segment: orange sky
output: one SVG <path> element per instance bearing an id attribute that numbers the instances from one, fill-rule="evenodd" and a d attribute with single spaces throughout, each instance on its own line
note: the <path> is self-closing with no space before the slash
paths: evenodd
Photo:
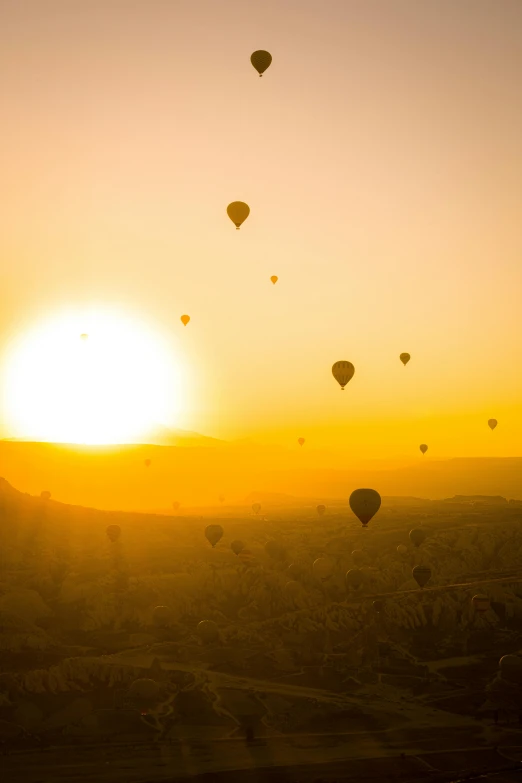
<path id="1" fill-rule="evenodd" d="M 517 0 L 267 0 L 91 0 L 82 4 L 63 0 L 4 0 L 0 13 L 0 204 L 0 362 L 16 337 L 65 309 L 92 307 L 123 310 L 165 338 L 186 373 L 185 405 L 167 424 L 225 438 L 251 437 L 267 442 L 293 442 L 302 434 L 309 448 L 356 445 L 360 453 L 375 458 L 417 454 L 420 441 L 431 444 L 428 456 L 520 456 L 522 431 L 522 235 L 520 230 L 522 166 L 522 4 Z M 342 395 L 330 373 L 333 361 L 352 360 L 356 375 Z M 252 213 L 238 233 L 225 215 L 228 202 L 246 200 Z M 273 64 L 261 80 L 249 63 L 250 52 L 261 47 L 273 53 Z M 0 413 L 0 436 L 17 435 L 4 407 Z M 402 350 L 413 356 L 405 369 L 397 358 Z M 491 416 L 500 421 L 494 434 L 485 425 Z M 178 320 L 184 312 L 193 319 L 185 330 Z"/>

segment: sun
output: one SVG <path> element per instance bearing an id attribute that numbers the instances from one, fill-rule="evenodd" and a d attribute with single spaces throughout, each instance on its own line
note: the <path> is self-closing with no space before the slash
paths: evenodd
<path id="1" fill-rule="evenodd" d="M 39 441 L 90 444 L 132 443 L 144 438 L 159 425 L 172 426 L 179 416 L 182 405 L 183 367 L 168 341 L 132 316 L 112 311 L 95 309 L 85 312 L 66 312 L 39 324 L 13 341 L 8 350 L 2 375 L 4 417 L 13 436 Z"/>

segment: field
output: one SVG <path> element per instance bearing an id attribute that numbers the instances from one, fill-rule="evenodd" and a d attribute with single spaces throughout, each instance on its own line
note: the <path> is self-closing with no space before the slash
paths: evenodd
<path id="1" fill-rule="evenodd" d="M 522 504 L 497 498 L 456 498 L 446 501 L 388 498 L 365 530 L 342 500 L 330 502 L 320 517 L 312 500 L 256 498 L 262 509 L 254 514 L 250 497 L 243 506 L 180 510 L 170 516 L 97 511 L 21 494 L 4 481 L 0 485 L 1 543 L 0 625 L 0 736 L 11 781 L 66 780 L 90 781 L 101 778 L 144 783 L 203 774 L 242 771 L 250 777 L 269 767 L 277 780 L 356 779 L 451 780 L 458 770 L 511 768 L 522 759 L 522 677 L 515 658 L 499 669 L 499 658 L 522 652 Z M 431 580 L 421 589 L 411 575 L 417 564 L 431 569 Z M 208 524 L 221 525 L 224 534 L 213 547 L 204 534 Z M 412 527 L 424 530 L 425 540 L 416 548 L 408 536 Z M 153 679 L 154 690 L 145 694 L 135 682 Z M 112 542 L 105 530 L 117 524 L 122 534 Z M 245 547 L 237 556 L 230 543 L 240 540 Z M 485 598 L 479 610 L 472 600 L 477 593 Z M 359 579 L 346 581 L 346 572 L 356 570 Z"/>

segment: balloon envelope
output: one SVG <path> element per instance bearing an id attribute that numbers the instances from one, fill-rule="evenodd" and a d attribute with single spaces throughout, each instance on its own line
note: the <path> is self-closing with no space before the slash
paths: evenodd
<path id="1" fill-rule="evenodd" d="M 374 611 L 378 614 L 382 613 L 384 609 L 384 601 L 378 599 L 373 602 L 373 607 Z"/>
<path id="2" fill-rule="evenodd" d="M 421 444 L 419 448 L 422 453 L 423 454 L 425 454 L 427 452 L 428 448 L 429 447 L 425 444 Z"/>
<path id="3" fill-rule="evenodd" d="M 131 685 L 128 691 L 128 695 L 133 702 L 138 706 L 143 707 L 152 706 L 158 698 L 160 694 L 160 687 L 158 683 L 151 679 L 145 678 L 141 678 L 134 681 Z"/>
<path id="4" fill-rule="evenodd" d="M 222 537 L 224 532 L 222 526 L 218 524 L 210 524 L 205 529 L 205 536 L 213 548 L 219 541 Z"/>
<path id="5" fill-rule="evenodd" d="M 334 571 L 334 562 L 326 558 L 319 558 L 314 561 L 313 566 L 313 572 L 316 577 L 322 580 L 325 580 L 331 577 Z"/>
<path id="6" fill-rule="evenodd" d="M 403 555 L 407 554 L 408 550 L 406 546 L 404 544 L 400 544 L 397 546 L 397 550 L 396 550 L 398 554 Z"/>
<path id="7" fill-rule="evenodd" d="M 236 556 L 240 554 L 244 549 L 244 543 L 239 540 L 235 540 L 231 542 L 231 548 L 234 553 Z"/>
<path id="8" fill-rule="evenodd" d="M 354 491 L 351 495 L 349 501 L 350 506 L 353 512 L 361 522 L 365 527 L 371 519 L 377 512 L 381 505 L 381 498 L 378 492 L 372 489 L 361 488 Z"/>
<path id="9" fill-rule="evenodd" d="M 227 208 L 227 213 L 229 217 L 235 225 L 238 230 L 242 224 L 246 219 L 250 213 L 250 209 L 248 205 L 243 202 L 237 201 L 229 204 Z"/>
<path id="10" fill-rule="evenodd" d="M 405 365 L 409 362 L 411 357 L 409 353 L 401 353 L 399 359 L 400 357 L 401 362 Z"/>
<path id="11" fill-rule="evenodd" d="M 275 285 L 276 282 L 277 284 L 278 278 L 278 277 L 274 275 L 275 276 L 271 276 L 271 282 Z"/>
<path id="12" fill-rule="evenodd" d="M 338 361 L 332 365 L 332 373 L 334 377 L 340 385 L 343 391 L 346 385 L 352 378 L 354 374 L 354 365 L 348 361 Z"/>
<path id="13" fill-rule="evenodd" d="M 204 620 L 199 622 L 197 627 L 197 631 L 202 641 L 209 643 L 215 641 L 219 638 L 219 630 L 217 625 L 214 621 Z"/>
<path id="14" fill-rule="evenodd" d="M 259 514 L 259 513 L 261 510 L 261 504 L 259 503 L 254 503 L 252 506 L 252 510 L 255 514 Z"/>
<path id="15" fill-rule="evenodd" d="M 51 497 L 51 493 L 48 491 L 42 491 L 40 496 L 42 500 L 46 501 L 50 499 Z"/>
<path id="16" fill-rule="evenodd" d="M 316 509 L 319 516 L 321 516 L 325 513 L 326 507 L 325 505 L 321 504 L 319 505 L 318 505 Z"/>
<path id="17" fill-rule="evenodd" d="M 184 326 L 186 326 L 190 320 L 190 316 L 185 314 L 186 315 L 182 315 L 180 319 Z"/>
<path id="18" fill-rule="evenodd" d="M 144 463 L 146 467 L 150 467 L 151 463 L 151 461 L 150 459 L 146 459 L 145 458 Z"/>
<path id="19" fill-rule="evenodd" d="M 422 588 L 428 583 L 431 577 L 431 570 L 429 567 L 420 565 L 413 568 L 412 575 L 418 585 Z"/>
<path id="20" fill-rule="evenodd" d="M 414 544 L 415 547 L 419 547 L 424 541 L 426 536 L 426 532 L 419 528 L 415 529 L 412 529 L 409 534 L 410 541 Z"/>
<path id="21" fill-rule="evenodd" d="M 180 503 L 178 501 L 174 501 L 172 505 L 173 506 L 173 510 L 177 511 L 180 507 Z"/>
<path id="22" fill-rule="evenodd" d="M 347 572 L 345 577 L 346 585 L 353 588 L 357 589 L 363 584 L 364 580 L 364 575 L 359 568 L 355 568 L 357 569 L 352 569 Z"/>
<path id="23" fill-rule="evenodd" d="M 305 442 L 305 439 L 301 437 L 301 438 L 298 439 L 298 444 L 301 446 L 303 446 Z"/>
<path id="24" fill-rule="evenodd" d="M 259 74 L 260 78 L 268 68 L 271 64 L 272 60 L 272 55 L 268 52 L 264 50 L 257 50 L 253 52 L 250 59 L 253 66 Z"/>
<path id="25" fill-rule="evenodd" d="M 490 601 L 488 597 L 482 594 L 478 594 L 472 597 L 472 603 L 476 611 L 480 613 L 483 613 L 488 611 L 490 607 Z"/>
<path id="26" fill-rule="evenodd" d="M 153 623 L 159 627 L 163 627 L 168 624 L 171 618 L 171 613 L 170 609 L 166 606 L 161 605 L 154 608 L 153 613 Z"/>
<path id="27" fill-rule="evenodd" d="M 488 426 L 489 426 L 491 430 L 494 430 L 496 428 L 497 424 L 498 423 L 496 419 L 489 419 L 488 422 Z"/>
<path id="28" fill-rule="evenodd" d="M 121 535 L 121 529 L 119 525 L 109 525 L 106 530 L 107 535 L 112 542 L 116 541 Z"/>
<path id="29" fill-rule="evenodd" d="M 264 549 L 267 555 L 273 559 L 277 560 L 281 560 L 285 558 L 286 553 L 284 548 L 280 542 L 274 540 L 270 540 L 266 542 Z"/>

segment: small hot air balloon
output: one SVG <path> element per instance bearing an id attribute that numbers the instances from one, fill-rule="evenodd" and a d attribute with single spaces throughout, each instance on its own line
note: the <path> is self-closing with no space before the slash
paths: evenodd
<path id="1" fill-rule="evenodd" d="M 500 659 L 499 664 L 502 679 L 513 682 L 520 682 L 522 675 L 522 658 L 517 655 L 505 655 Z"/>
<path id="2" fill-rule="evenodd" d="M 222 526 L 218 524 L 209 524 L 205 529 L 205 536 L 213 548 L 219 541 L 222 537 L 224 532 Z"/>
<path id="3" fill-rule="evenodd" d="M 220 495 L 219 498 L 218 497 L 220 503 L 223 503 L 225 499 L 226 498 L 222 495 Z"/>
<path id="4" fill-rule="evenodd" d="M 80 335 L 80 339 L 83 341 L 87 341 L 88 339 L 88 335 L 87 333 L 83 333 Z"/>
<path id="5" fill-rule="evenodd" d="M 237 231 L 242 224 L 247 218 L 249 216 L 250 210 L 249 206 L 243 202 L 237 201 L 229 204 L 227 208 L 227 213 L 232 222 L 235 224 Z"/>
<path id="6" fill-rule="evenodd" d="M 374 601 L 372 605 L 374 610 L 377 614 L 379 614 L 383 613 L 385 604 L 384 605 L 384 601 L 378 599 Z"/>
<path id="7" fill-rule="evenodd" d="M 199 622 L 197 627 L 197 631 L 202 641 L 206 643 L 211 643 L 219 639 L 219 630 L 217 625 L 214 621 L 204 620 Z"/>
<path id="8" fill-rule="evenodd" d="M 42 491 L 40 495 L 41 499 L 45 501 L 46 501 L 50 500 L 51 496 L 51 493 L 48 491 Z"/>
<path id="9" fill-rule="evenodd" d="M 114 542 L 118 540 L 121 534 L 121 529 L 119 525 L 109 525 L 106 530 L 106 533 L 111 542 Z"/>
<path id="10" fill-rule="evenodd" d="M 421 444 L 419 448 L 423 455 L 427 452 L 428 448 L 429 447 L 425 444 Z"/>
<path id="11" fill-rule="evenodd" d="M 399 544 L 396 550 L 398 554 L 402 556 L 406 555 L 408 551 L 407 547 L 403 544 Z"/>
<path id="12" fill-rule="evenodd" d="M 378 492 L 372 489 L 358 489 L 351 493 L 349 500 L 350 506 L 353 512 L 361 522 L 364 528 L 372 518 L 377 512 L 381 505 L 381 498 Z"/>
<path id="13" fill-rule="evenodd" d="M 261 510 L 261 504 L 259 503 L 255 503 L 252 505 L 252 509 L 253 513 L 257 515 Z"/>
<path id="14" fill-rule="evenodd" d="M 300 446 L 303 446 L 305 442 L 305 439 L 301 437 L 297 439 L 299 440 L 297 441 Z"/>
<path id="15" fill-rule="evenodd" d="M 265 543 L 264 549 L 266 554 L 270 557 L 275 560 L 282 560 L 286 557 L 286 552 L 284 548 L 280 542 L 274 540 L 270 540 Z"/>
<path id="16" fill-rule="evenodd" d="M 272 55 L 268 52 L 264 50 L 257 50 L 253 52 L 250 59 L 253 66 L 259 74 L 260 78 L 268 68 L 271 64 L 272 60 Z"/>
<path id="17" fill-rule="evenodd" d="M 231 542 L 231 548 L 234 553 L 236 556 L 240 554 L 244 549 L 244 543 L 240 540 L 235 540 Z"/>
<path id="18" fill-rule="evenodd" d="M 498 423 L 496 419 L 489 419 L 488 421 L 488 425 L 492 431 L 493 430 L 496 428 L 496 427 Z"/>
<path id="19" fill-rule="evenodd" d="M 286 570 L 287 574 L 294 580 L 302 576 L 302 568 L 296 563 L 291 563 Z"/>
<path id="20" fill-rule="evenodd" d="M 352 378 L 354 374 L 354 365 L 348 361 L 338 361 L 332 365 L 332 373 L 334 377 L 340 385 L 342 391 L 346 385 Z"/>
<path id="21" fill-rule="evenodd" d="M 270 277 L 271 281 L 274 285 L 277 283 L 278 279 L 278 277 L 274 275 Z"/>
<path id="22" fill-rule="evenodd" d="M 363 584 L 364 580 L 364 575 L 359 568 L 355 568 L 357 569 L 352 569 L 347 572 L 345 578 L 346 585 L 355 589 L 358 589 Z"/>
<path id="23" fill-rule="evenodd" d="M 301 585 L 297 582 L 293 580 L 286 582 L 284 589 L 285 592 L 290 598 L 295 599 L 302 594 L 302 589 Z"/>
<path id="24" fill-rule="evenodd" d="M 409 362 L 411 357 L 409 353 L 401 353 L 399 358 L 405 367 L 408 362 Z"/>
<path id="25" fill-rule="evenodd" d="M 161 691 L 159 684 L 153 680 L 148 678 L 141 678 L 134 681 L 131 685 L 128 691 L 128 696 L 130 700 L 137 707 L 143 710 L 150 708 L 156 703 L 160 695 Z"/>
<path id="26" fill-rule="evenodd" d="M 479 613 L 484 613 L 488 611 L 490 607 L 490 601 L 488 597 L 482 594 L 478 594 L 472 597 L 472 603 L 475 609 Z"/>
<path id="27" fill-rule="evenodd" d="M 354 563 L 358 566 L 362 565 L 364 562 L 365 558 L 365 554 L 363 550 L 359 549 L 352 551 L 351 556 Z"/>
<path id="28" fill-rule="evenodd" d="M 429 581 L 432 575 L 430 567 L 418 565 L 412 569 L 412 575 L 419 587 L 423 588 Z"/>
<path id="29" fill-rule="evenodd" d="M 172 505 L 174 511 L 180 510 L 179 509 L 180 507 L 180 503 L 178 501 L 174 501 Z"/>
<path id="30" fill-rule="evenodd" d="M 144 462 L 144 464 L 147 468 L 150 467 L 151 463 L 151 460 L 149 459 L 145 459 Z"/>
<path id="31" fill-rule="evenodd" d="M 158 627 L 165 627 L 169 622 L 171 618 L 171 610 L 166 606 L 162 605 L 160 606 L 156 606 L 153 611 L 153 623 Z"/>
<path id="32" fill-rule="evenodd" d="M 319 504 L 316 509 L 319 516 L 321 516 L 325 513 L 326 509 L 326 506 L 322 504 Z"/>
<path id="33" fill-rule="evenodd" d="M 185 326 L 189 323 L 190 319 L 190 316 L 185 314 L 186 315 L 182 315 L 180 319 L 184 326 Z"/>
<path id="34" fill-rule="evenodd" d="M 322 581 L 324 581 L 331 577 L 334 572 L 335 566 L 333 562 L 327 558 L 322 557 L 315 560 L 313 564 L 313 572 L 316 577 Z"/>
<path id="35" fill-rule="evenodd" d="M 415 547 L 418 547 L 422 544 L 426 537 L 426 534 L 425 530 L 418 528 L 411 530 L 409 534 L 410 541 L 414 544 Z"/>

